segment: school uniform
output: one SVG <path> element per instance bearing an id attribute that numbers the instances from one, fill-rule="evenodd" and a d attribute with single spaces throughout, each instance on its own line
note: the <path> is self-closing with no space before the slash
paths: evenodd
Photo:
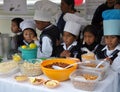
<path id="1" fill-rule="evenodd" d="M 34 20 L 46 22 L 50 23 L 50 25 L 46 27 L 41 30 L 42 32 L 40 36 L 40 40 L 39 42 L 40 44 L 38 49 L 37 58 L 46 58 L 55 56 L 55 54 L 54 56 L 55 52 L 57 40 L 59 40 L 60 36 L 60 34 L 58 28 L 54 25 L 51 24 L 52 18 L 54 15 L 55 14 L 58 12 L 58 5 L 48 0 L 41 0 L 43 1 L 39 1 L 35 3 L 35 7 L 36 7 L 35 9 Z"/>
<path id="2" fill-rule="evenodd" d="M 78 16 L 74 14 L 68 13 L 66 13 L 63 18 L 64 19 L 66 23 L 64 28 L 64 32 L 66 32 L 70 33 L 70 34 L 75 36 L 78 37 L 80 30 L 81 26 L 80 22 L 81 18 Z M 70 57 L 76 57 L 80 59 L 81 59 L 81 55 L 80 44 L 78 44 L 78 43 L 76 40 L 71 43 L 73 44 L 70 44 L 67 48 L 65 42 L 64 42 L 60 45 L 57 47 L 56 54 L 57 57 L 60 57 L 60 54 L 65 50 L 71 51 L 69 52 L 71 53 Z"/>
<path id="3" fill-rule="evenodd" d="M 57 50 L 56 57 L 60 57 L 60 54 L 65 50 L 71 51 L 69 52 L 71 53 L 70 57 L 79 58 L 81 61 L 81 56 L 80 43 L 79 45 L 77 41 L 75 41 L 67 48 L 65 43 L 62 43 L 59 47 L 58 45 L 56 52 Z"/>
<path id="4" fill-rule="evenodd" d="M 103 22 L 104 34 L 106 36 L 112 36 L 110 35 L 116 36 L 120 36 L 120 10 L 118 9 L 114 9 L 112 10 L 108 10 L 103 12 L 102 16 L 104 20 Z M 109 50 L 107 46 L 104 48 L 103 49 L 104 52 L 107 52 L 103 55 L 106 56 L 107 56 L 113 61 L 111 65 L 111 68 L 118 73 L 119 78 L 118 91 L 119 92 L 120 92 L 120 43 L 118 43 L 118 44 L 115 48 L 114 50 Z"/>
<path id="5" fill-rule="evenodd" d="M 41 35 L 40 36 L 40 47 L 38 48 L 39 50 L 38 51 L 38 55 L 37 53 L 38 58 L 43 57 L 51 57 L 55 56 L 56 44 L 57 40 L 61 39 L 60 38 L 60 34 L 57 27 L 56 26 L 51 24 L 52 25 L 50 25 L 42 31 Z"/>
<path id="6" fill-rule="evenodd" d="M 87 43 L 83 44 L 82 43 L 81 49 L 84 48 L 86 48 L 91 52 L 95 53 L 101 50 L 102 50 L 102 49 L 104 46 L 95 42 L 96 43 L 94 43 L 90 45 L 85 44 Z M 87 53 L 87 52 L 83 50 L 83 53 Z"/>

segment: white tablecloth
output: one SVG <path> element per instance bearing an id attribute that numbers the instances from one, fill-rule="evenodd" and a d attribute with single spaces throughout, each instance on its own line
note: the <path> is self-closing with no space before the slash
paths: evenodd
<path id="1" fill-rule="evenodd" d="M 28 82 L 24 82 L 20 83 L 21 82 L 16 82 L 16 80 L 14 78 L 15 75 L 18 75 L 16 74 L 9 77 L 5 77 L 7 78 L 0 77 L 0 92 L 86 92 L 88 91 L 84 91 L 79 89 L 75 89 L 70 81 L 60 82 L 60 86 L 56 88 L 52 89 L 46 88 L 45 86 L 41 85 L 37 86 L 33 85 Z M 112 71 L 111 69 L 108 73 L 108 75 L 104 80 L 100 81 L 96 87 L 94 92 L 117 92 L 118 82 L 118 75 L 117 73 Z M 46 76 L 42 75 L 39 77 L 41 77 L 45 79 L 49 79 Z"/>

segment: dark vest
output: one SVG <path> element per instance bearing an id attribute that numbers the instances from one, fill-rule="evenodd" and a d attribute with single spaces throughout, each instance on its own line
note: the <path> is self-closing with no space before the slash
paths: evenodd
<path id="1" fill-rule="evenodd" d="M 104 59 L 108 57 L 109 57 L 109 56 L 107 56 L 106 52 L 107 50 L 106 49 L 98 53 L 99 59 Z M 110 60 L 111 59 L 113 62 L 114 60 L 118 55 L 118 54 L 120 51 L 120 50 L 117 50 L 113 51 L 113 52 L 110 56 Z"/>
<path id="2" fill-rule="evenodd" d="M 81 51 L 80 46 L 82 45 L 78 44 L 76 46 L 72 46 L 69 51 L 71 52 L 71 56 L 69 57 L 75 57 L 80 59 L 81 61 Z M 57 47 L 56 53 L 56 57 L 60 57 L 60 55 L 64 50 L 63 45 L 61 45 Z"/>
<path id="3" fill-rule="evenodd" d="M 40 36 L 40 45 L 42 46 L 42 38 L 45 36 L 49 37 L 51 39 L 52 43 L 53 50 L 52 53 L 51 57 L 55 56 L 56 44 L 57 40 L 61 39 L 60 38 L 60 34 L 57 27 L 53 25 L 52 26 L 43 30 Z M 41 48 L 41 53 L 42 51 L 42 47 Z"/>
<path id="4" fill-rule="evenodd" d="M 64 14 L 65 13 L 62 13 L 58 21 L 57 26 L 61 34 L 63 34 L 64 27 L 66 22 L 65 21 L 63 18 Z"/>

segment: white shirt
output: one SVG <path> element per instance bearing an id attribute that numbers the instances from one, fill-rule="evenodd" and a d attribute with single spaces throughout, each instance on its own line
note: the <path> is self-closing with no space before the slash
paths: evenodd
<path id="1" fill-rule="evenodd" d="M 64 50 L 68 50 L 72 49 L 72 46 L 76 46 L 77 45 L 77 41 L 75 41 L 67 48 L 65 43 L 62 43 Z"/>
<path id="2" fill-rule="evenodd" d="M 36 42 L 37 46 L 39 46 L 39 47 L 37 53 L 37 58 L 47 58 L 51 56 L 52 54 L 53 49 L 52 44 L 52 42 L 50 38 L 46 36 L 45 35 L 42 39 L 42 46 L 39 45 L 41 44 L 38 44 L 38 42 Z M 52 24 L 48 26 L 45 28 L 46 29 L 52 26 Z M 41 48 L 41 47 L 42 47 L 42 51 Z"/>
<path id="3" fill-rule="evenodd" d="M 111 68 L 115 71 L 120 73 L 120 53 L 119 51 L 118 55 L 114 60 L 111 66 Z M 101 50 L 105 50 L 106 48 L 106 55 L 108 55 L 108 56 L 114 52 L 116 50 L 120 50 L 120 44 L 118 44 L 114 50 L 109 50 L 107 46 L 106 46 Z"/>

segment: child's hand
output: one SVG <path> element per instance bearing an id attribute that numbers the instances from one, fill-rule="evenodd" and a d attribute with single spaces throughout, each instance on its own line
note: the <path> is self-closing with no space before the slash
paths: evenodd
<path id="1" fill-rule="evenodd" d="M 60 54 L 60 57 L 70 57 L 71 53 L 69 52 L 71 51 L 65 50 Z"/>
<path id="2" fill-rule="evenodd" d="M 33 36 L 33 41 L 35 41 L 39 39 L 35 36 L 34 38 Z"/>
<path id="3" fill-rule="evenodd" d="M 108 57 L 106 58 L 105 59 L 105 60 L 110 62 L 111 65 L 113 61 Z"/>

